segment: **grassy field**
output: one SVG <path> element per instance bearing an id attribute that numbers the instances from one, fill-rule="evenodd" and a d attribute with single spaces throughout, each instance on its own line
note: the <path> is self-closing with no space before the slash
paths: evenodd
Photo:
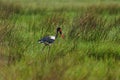
<path id="1" fill-rule="evenodd" d="M 0 0 L 0 80 L 120 80 L 120 1 L 118 0 L 60 0 L 8 0 Z M 48 46 L 43 50 L 44 45 L 38 44 L 38 40 L 43 37 L 47 35 L 54 35 L 56 31 L 57 26 L 61 27 L 65 36 L 65 39 L 58 37 L 52 46 L 51 44 L 50 51 Z"/>

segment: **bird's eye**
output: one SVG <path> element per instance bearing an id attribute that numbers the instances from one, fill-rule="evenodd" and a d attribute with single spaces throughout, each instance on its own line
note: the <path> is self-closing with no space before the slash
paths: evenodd
<path id="1" fill-rule="evenodd" d="M 60 32 L 63 32 L 61 31 L 63 30 L 59 29 Z"/>

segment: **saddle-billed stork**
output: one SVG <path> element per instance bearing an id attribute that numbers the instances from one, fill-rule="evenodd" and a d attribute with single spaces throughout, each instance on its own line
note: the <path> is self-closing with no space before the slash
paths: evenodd
<path id="1" fill-rule="evenodd" d="M 38 43 L 44 43 L 46 45 L 44 46 L 52 44 L 58 36 L 58 33 L 60 33 L 61 37 L 64 38 L 64 35 L 62 34 L 62 30 L 59 26 L 56 30 L 56 35 L 54 36 L 48 36 L 41 38 L 43 39 L 38 40 Z"/>

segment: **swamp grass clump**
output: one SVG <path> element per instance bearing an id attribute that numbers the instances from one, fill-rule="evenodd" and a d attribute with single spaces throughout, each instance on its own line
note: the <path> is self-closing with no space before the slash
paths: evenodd
<path id="1" fill-rule="evenodd" d="M 10 3 L 8 0 L 8 3 L 3 1 L 0 1 L 0 15 L 1 13 L 0 18 L 5 19 L 7 19 L 11 16 L 17 13 L 20 13 L 22 11 L 22 7 L 18 4 Z"/>
<path id="2" fill-rule="evenodd" d="M 40 7 L 43 5 L 36 5 L 36 9 L 34 6 L 32 9 L 27 7 L 22 8 L 18 7 L 8 6 L 10 3 L 0 3 L 1 4 L 6 6 L 6 13 L 7 19 L 4 15 L 0 20 L 0 37 L 1 35 L 0 42 L 0 79 L 3 80 L 60 80 L 108 80 L 112 79 L 115 80 L 119 80 L 120 76 L 119 74 L 120 72 L 119 64 L 120 56 L 120 45 L 119 47 L 120 41 L 120 16 L 118 15 L 119 11 L 119 7 L 116 5 L 110 5 L 114 7 L 106 5 L 98 5 L 99 7 L 95 6 L 91 8 L 87 4 L 81 7 L 77 6 L 66 5 L 66 6 L 59 4 L 63 7 L 60 7 L 58 2 L 58 7 L 49 8 L 46 4 L 46 8 Z M 60 38 L 60 34 L 54 43 L 50 47 L 50 51 L 47 46 L 44 50 L 41 49 L 45 46 L 37 43 L 38 39 L 45 36 L 50 35 L 54 35 L 56 31 L 55 30 L 57 26 L 61 27 L 65 36 L 64 40 Z M 10 7 L 10 16 L 8 13 Z M 4 12 L 4 8 L 0 10 Z M 21 7 L 25 4 L 20 4 Z M 112 12 L 111 14 L 112 9 L 116 9 Z M 14 2 L 12 5 L 16 5 Z M 100 8 L 100 11 L 97 9 Z"/>
<path id="3" fill-rule="evenodd" d="M 120 19 L 119 15 L 117 19 L 115 18 L 111 19 L 102 17 L 94 13 L 86 12 L 88 13 L 83 13 L 85 14 L 79 17 L 78 15 L 73 21 L 72 28 L 69 33 L 69 35 L 70 37 L 75 39 L 76 37 L 76 39 L 81 38 L 82 40 L 91 41 L 96 41 L 107 40 L 111 31 L 114 29 L 116 29 L 115 34 L 116 35 L 119 35 L 119 33 L 116 33 L 120 30 L 119 29 L 120 24 L 118 23 L 119 21 L 119 17 Z M 115 37 L 117 37 L 116 40 L 118 39 L 119 41 L 119 37 L 117 36 Z"/>
<path id="4" fill-rule="evenodd" d="M 88 13 L 90 12 L 86 13 L 83 15 L 79 17 L 78 15 L 78 17 L 74 19 L 71 31 L 70 32 L 70 36 L 74 37 L 72 38 L 78 38 L 76 39 L 80 38 L 84 40 L 89 40 L 87 41 L 92 40 L 94 41 L 95 39 L 95 41 L 101 38 L 99 37 L 102 36 L 103 29 L 105 28 L 106 20 L 103 19 L 96 14 L 94 13 Z"/>
<path id="5" fill-rule="evenodd" d="M 99 14 L 105 14 L 106 13 L 112 15 L 119 14 L 120 12 L 120 5 L 118 4 L 114 4 L 110 3 L 112 4 L 107 4 L 105 5 L 101 3 L 102 4 L 96 5 L 92 5 L 90 6 L 85 10 L 89 11 Z M 102 6 L 101 7 L 101 5 L 102 5 Z"/>

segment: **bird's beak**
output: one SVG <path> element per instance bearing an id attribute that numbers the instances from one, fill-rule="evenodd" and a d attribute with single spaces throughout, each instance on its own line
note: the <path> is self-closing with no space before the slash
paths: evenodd
<path id="1" fill-rule="evenodd" d="M 64 39 L 64 35 L 62 34 L 62 30 L 60 28 L 60 34 L 63 39 Z"/>
<path id="2" fill-rule="evenodd" d="M 64 40 L 64 35 L 62 34 L 61 35 L 61 36 Z"/>

